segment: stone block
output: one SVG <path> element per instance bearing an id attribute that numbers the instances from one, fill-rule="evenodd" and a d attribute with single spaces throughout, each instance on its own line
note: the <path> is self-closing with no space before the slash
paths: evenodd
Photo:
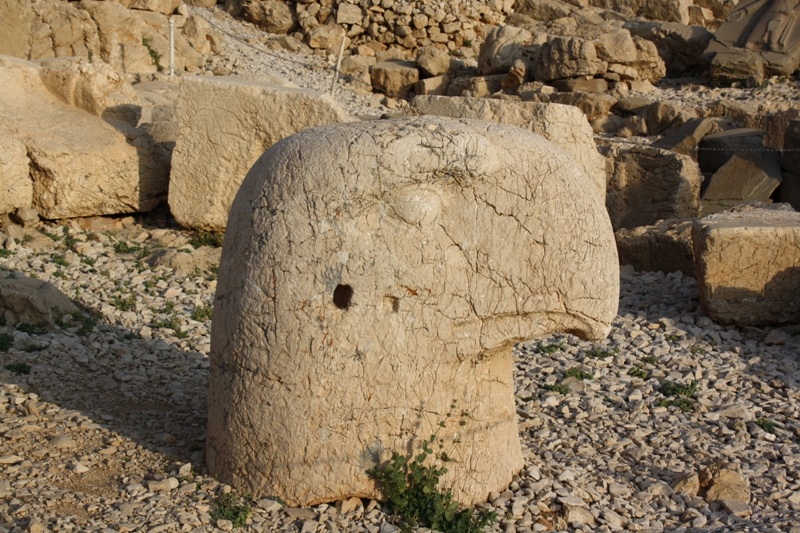
<path id="1" fill-rule="evenodd" d="M 697 160 L 697 147 L 705 135 L 715 131 L 715 124 L 713 120 L 708 118 L 695 118 L 688 121 L 676 130 L 669 132 L 661 139 L 652 143 L 652 146 L 660 148 L 669 149 L 685 155 L 689 155 Z"/>
<path id="2" fill-rule="evenodd" d="M 719 213 L 699 219 L 693 226 L 693 245 L 700 301 L 708 315 L 717 322 L 742 326 L 762 326 L 800 322 L 800 246 L 800 212 L 757 209 L 752 211 Z"/>
<path id="3" fill-rule="evenodd" d="M 186 77 L 183 82 L 177 105 L 177 115 L 180 131 L 173 155 L 169 194 L 169 205 L 177 221 L 187 227 L 221 230 L 225 228 L 231 203 L 248 170 L 265 150 L 283 138 L 309 127 L 348 120 L 346 112 L 328 96 L 313 91 L 227 77 Z"/>
<path id="4" fill-rule="evenodd" d="M 377 63 L 370 68 L 370 73 L 373 89 L 388 96 L 399 97 L 403 98 L 408 96 L 419 79 L 419 71 L 415 63 L 411 61 L 395 60 L 390 60 Z"/>
<path id="5" fill-rule="evenodd" d="M 648 146 L 626 146 L 622 147 L 602 147 L 605 156 L 613 162 L 613 170 L 608 179 L 606 205 L 615 229 L 650 225 L 662 219 L 696 217 L 699 213 L 699 195 L 702 178 L 696 163 L 689 157 L 670 151 Z"/>
<path id="6" fill-rule="evenodd" d="M 618 100 L 609 94 L 601 94 L 578 92 L 571 92 L 567 93 L 555 93 L 550 96 L 550 102 L 576 106 L 583 112 L 590 121 L 608 113 Z"/>
<path id="7" fill-rule="evenodd" d="M 701 196 L 702 214 L 706 215 L 719 212 L 735 205 L 756 201 L 768 201 L 772 194 L 782 181 L 782 177 L 779 162 L 778 152 L 749 152 L 741 155 L 735 154 L 718 170 L 708 179 Z"/>
<path id="8" fill-rule="evenodd" d="M 621 229 L 615 232 L 616 243 L 621 265 L 631 265 L 638 271 L 661 271 L 666 273 L 679 271 L 688 276 L 695 277 L 695 271 L 692 246 L 692 233 L 693 219 L 668 219 L 659 221 L 652 225 L 635 227 L 631 229 Z"/>
<path id="9" fill-rule="evenodd" d="M 800 174 L 800 120 L 795 120 L 790 122 L 784 133 L 783 142 L 783 148 L 786 150 L 782 153 L 781 168 L 787 172 L 794 174 Z"/>
<path id="10" fill-rule="evenodd" d="M 698 163 L 703 173 L 712 174 L 718 170 L 735 154 L 746 156 L 764 149 L 763 143 L 765 132 L 760 130 L 741 128 L 737 128 L 703 136 L 698 145 Z"/>
<path id="11" fill-rule="evenodd" d="M 591 340 L 607 336 L 618 307 L 619 272 L 613 234 L 601 200 L 570 157 L 539 136 L 514 126 L 436 116 L 332 125 L 304 130 L 268 150 L 251 169 L 232 206 L 219 270 L 210 357 L 207 465 L 220 480 L 259 498 L 273 494 L 293 507 L 352 498 L 378 498 L 381 492 L 367 472 L 397 452 L 409 458 L 419 452 L 420 440 L 436 430 L 451 461 L 442 481 L 465 506 L 485 500 L 489 491 L 503 491 L 523 466 L 514 395 L 512 347 L 518 341 L 556 331 L 568 331 Z M 438 428 L 455 402 L 454 422 Z M 459 426 L 461 412 L 470 413 Z"/>
<path id="12" fill-rule="evenodd" d="M 26 151 L 25 145 L 17 139 L 13 138 L 7 130 L 0 128 L 0 214 L 5 214 L 13 212 L 18 208 L 31 206 L 33 195 L 33 187 L 30 175 L 30 164 Z"/>

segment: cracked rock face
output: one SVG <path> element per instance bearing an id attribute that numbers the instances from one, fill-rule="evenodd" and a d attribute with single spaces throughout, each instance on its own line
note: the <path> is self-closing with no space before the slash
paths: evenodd
<path id="1" fill-rule="evenodd" d="M 490 491 L 504 489 L 522 465 L 513 393 L 511 346 L 518 341 L 558 331 L 570 331 L 590 340 L 606 337 L 617 308 L 619 285 L 617 254 L 609 218 L 590 181 L 569 157 L 536 134 L 515 127 L 474 120 L 422 117 L 396 120 L 332 125 L 306 130 L 280 141 L 260 158 L 248 174 L 232 206 L 221 261 L 212 332 L 207 459 L 209 468 L 223 480 L 257 496 L 278 495 L 290 505 L 306 505 L 356 496 L 377 497 L 380 493 L 366 472 L 396 451 L 410 457 L 457 402 L 453 417 L 438 433 L 452 461 L 444 481 L 463 504 L 484 500 Z"/>

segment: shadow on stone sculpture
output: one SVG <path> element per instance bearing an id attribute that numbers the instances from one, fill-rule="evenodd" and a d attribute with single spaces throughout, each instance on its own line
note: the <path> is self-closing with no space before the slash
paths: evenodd
<path id="1" fill-rule="evenodd" d="M 212 331 L 207 462 L 219 479 L 261 497 L 275 494 L 291 505 L 309 505 L 354 496 L 376 498 L 381 495 L 367 471 L 397 452 L 411 455 L 457 401 L 458 414 L 467 413 L 466 425 L 453 424 L 439 432 L 453 461 L 443 481 L 464 505 L 484 501 L 490 491 L 504 489 L 523 465 L 516 416 L 511 348 L 517 341 L 564 330 L 591 340 L 606 337 L 618 306 L 619 268 L 611 224 L 594 185 L 562 150 L 527 130 L 483 121 L 423 117 L 333 125 L 301 131 L 270 148 L 250 170 L 232 206 L 221 260 Z"/>

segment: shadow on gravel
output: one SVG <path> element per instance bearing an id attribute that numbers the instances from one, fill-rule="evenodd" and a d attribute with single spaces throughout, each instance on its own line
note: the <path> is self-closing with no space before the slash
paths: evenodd
<path id="1" fill-rule="evenodd" d="M 15 333 L 14 347 L 4 353 L 0 350 L 0 376 L 3 381 L 23 386 L 43 399 L 69 411 L 76 411 L 98 424 L 146 448 L 182 461 L 191 461 L 196 468 L 204 467 L 204 454 L 208 368 L 208 358 L 197 352 L 188 352 L 163 340 L 144 340 L 123 328 L 100 321 L 85 337 L 56 329 L 50 332 Z M 19 365 L 30 365 L 29 375 L 9 370 L 9 366 L 19 369 Z"/>

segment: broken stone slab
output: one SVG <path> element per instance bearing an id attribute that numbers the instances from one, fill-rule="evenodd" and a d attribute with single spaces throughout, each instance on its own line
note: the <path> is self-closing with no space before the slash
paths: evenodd
<path id="1" fill-rule="evenodd" d="M 573 78 L 584 76 L 592 77 L 605 74 L 608 67 L 608 63 L 599 59 L 593 42 L 577 37 L 554 37 L 542 45 L 540 50 L 536 73 L 536 79 L 542 81 L 550 81 L 558 79 Z"/>
<path id="2" fill-rule="evenodd" d="M 682 154 L 691 156 L 696 160 L 698 156 L 696 150 L 703 137 L 716 131 L 716 124 L 714 120 L 709 118 L 694 118 L 689 120 L 676 130 L 669 132 L 662 138 L 652 143 L 652 146 L 660 148 L 669 149 Z"/>
<path id="3" fill-rule="evenodd" d="M 735 205 L 755 201 L 768 201 L 775 190 L 782 182 L 782 175 L 780 169 L 778 152 L 748 152 L 741 155 L 735 154 L 718 170 L 710 177 L 701 197 L 701 211 L 703 215 L 717 213 Z"/>
<path id="4" fill-rule="evenodd" d="M 389 96 L 405 98 L 413 90 L 414 86 L 419 80 L 419 71 L 414 61 L 393 60 L 381 62 L 371 66 L 369 70 L 373 89 L 381 93 Z"/>
<path id="5" fill-rule="evenodd" d="M 711 61 L 710 68 L 712 79 L 719 83 L 731 83 L 752 80 L 751 85 L 760 85 L 765 78 L 765 63 L 762 56 L 750 50 L 730 47 L 717 51 Z"/>
<path id="6" fill-rule="evenodd" d="M 652 225 L 616 230 L 615 237 L 620 261 L 620 265 L 631 265 L 638 271 L 661 271 L 666 273 L 679 271 L 688 276 L 695 277 L 695 272 L 691 234 L 694 219 L 669 219 L 659 221 Z"/>
<path id="7" fill-rule="evenodd" d="M 225 228 L 231 203 L 248 170 L 265 150 L 282 139 L 300 130 L 318 125 L 349 120 L 345 111 L 328 96 L 314 91 L 228 77 L 185 77 L 182 84 L 177 106 L 177 118 L 180 126 L 178 139 L 173 153 L 169 192 L 170 209 L 178 222 L 186 227 L 220 230 Z"/>
<path id="8" fill-rule="evenodd" d="M 615 110 L 623 114 L 627 114 L 634 115 L 642 113 L 651 105 L 655 102 L 651 99 L 640 97 L 624 97 L 618 99 L 614 106 Z"/>
<path id="9" fill-rule="evenodd" d="M 43 324 L 51 328 L 55 322 L 61 315 L 79 311 L 70 299 L 49 282 L 33 278 L 21 277 L 17 278 L 0 278 L 0 314 L 6 323 L 12 325 L 23 323 L 34 325 Z"/>
<path id="10" fill-rule="evenodd" d="M 703 54 L 714 35 L 705 28 L 695 25 L 691 25 L 674 22 L 664 22 L 633 20 L 629 20 L 624 23 L 623 27 L 629 30 L 631 34 L 645 39 L 654 43 L 659 56 L 668 67 L 670 76 L 681 75 L 696 72 L 702 72 L 707 69 L 710 57 Z"/>
<path id="11" fill-rule="evenodd" d="M 699 213 L 699 195 L 702 178 L 696 163 L 689 157 L 670 151 L 648 146 L 627 145 L 623 146 L 600 146 L 601 151 L 611 162 L 612 168 L 607 185 L 606 206 L 615 230 L 650 225 L 662 219 L 696 217 Z"/>
<path id="12" fill-rule="evenodd" d="M 566 93 L 555 93 L 550 96 L 550 102 L 576 106 L 585 114 L 588 120 L 593 120 L 608 113 L 617 102 L 617 98 L 609 94 L 598 94 L 579 92 L 570 92 Z"/>
<path id="13" fill-rule="evenodd" d="M 764 148 L 764 131 L 747 128 L 737 128 L 706 135 L 698 142 L 698 163 L 703 174 L 712 174 L 719 170 L 735 153 L 744 156 L 760 153 Z"/>
<path id="14" fill-rule="evenodd" d="M 29 178 L 32 184 L 32 203 L 43 218 L 54 219 L 147 211 L 154 208 L 163 198 L 167 187 L 168 174 L 155 157 L 152 140 L 143 132 L 123 122 L 109 123 L 94 115 L 66 104 L 47 89 L 41 80 L 40 67 L 35 63 L 2 56 L 0 60 L 0 75 L 5 85 L 0 94 L 0 120 L 13 138 L 25 146 L 30 165 Z"/>
<path id="15" fill-rule="evenodd" d="M 212 334 L 207 464 L 222 481 L 260 497 L 274 494 L 293 507 L 356 497 L 377 499 L 379 491 L 366 472 L 396 453 L 413 455 L 456 403 L 454 419 L 467 412 L 466 425 L 448 424 L 437 432 L 453 461 L 443 482 L 465 506 L 485 500 L 489 491 L 503 491 L 523 465 L 514 399 L 511 349 L 516 341 L 564 329 L 591 340 L 606 337 L 618 306 L 619 271 L 611 227 L 602 202 L 582 171 L 566 154 L 541 137 L 521 128 L 488 122 L 429 116 L 324 126 L 300 132 L 268 150 L 251 169 L 232 206 L 219 272 Z"/>
<path id="16" fill-rule="evenodd" d="M 608 83 L 603 78 L 594 78 L 590 79 L 578 79 L 556 80 L 551 83 L 558 91 L 564 92 L 605 93 L 608 89 Z"/>
<path id="17" fill-rule="evenodd" d="M 693 245 L 700 301 L 707 314 L 716 322 L 746 326 L 762 326 L 800 322 L 800 254 L 795 244 L 800 238 L 800 213 L 767 209 L 755 209 L 749 211 L 720 213 L 704 217 L 695 222 L 692 232 Z"/>
<path id="18" fill-rule="evenodd" d="M 509 72 L 515 61 L 523 58 L 525 47 L 534 44 L 534 36 L 525 29 L 509 25 L 495 27 L 490 30 L 481 46 L 478 58 L 478 74 L 483 75 L 497 74 Z"/>
<path id="19" fill-rule="evenodd" d="M 800 25 L 797 13 L 800 2 L 796 0 L 748 0 L 739 3 L 716 31 L 706 52 L 718 52 L 712 63 L 712 76 L 716 76 L 714 69 L 714 61 L 723 66 L 725 61 L 716 59 L 721 55 L 734 57 L 740 65 L 754 65 L 758 63 L 762 73 L 768 76 L 777 75 L 791 75 L 800 65 Z"/>
<path id="20" fill-rule="evenodd" d="M 541 135 L 571 156 L 591 180 L 604 199 L 606 191 L 605 162 L 597 150 L 591 128 L 580 111 L 571 106 L 530 102 L 518 102 L 460 97 L 418 97 L 411 102 L 409 114 L 418 115 L 435 115 L 447 117 L 486 120 L 520 127 Z"/>

